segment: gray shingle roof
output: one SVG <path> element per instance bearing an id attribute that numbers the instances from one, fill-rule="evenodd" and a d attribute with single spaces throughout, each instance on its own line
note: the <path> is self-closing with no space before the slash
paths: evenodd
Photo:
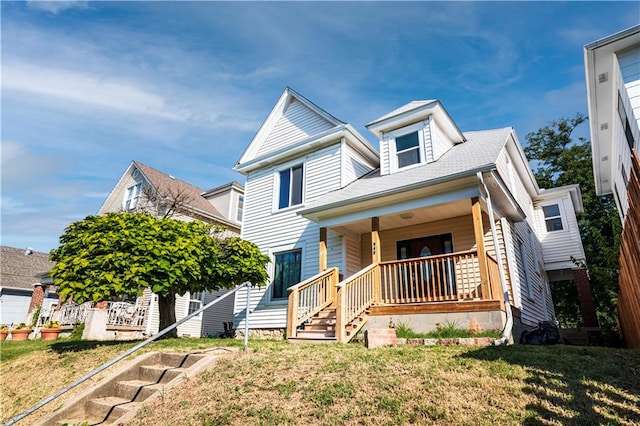
<path id="1" fill-rule="evenodd" d="M 373 198 L 382 194 L 397 192 L 420 185 L 426 185 L 433 181 L 465 175 L 479 169 L 494 165 L 512 130 L 511 127 L 498 129 L 463 133 L 468 141 L 455 145 L 437 161 L 387 175 L 381 176 L 379 168 L 359 179 L 344 188 L 328 193 L 312 202 L 305 210 L 312 210 L 366 198 Z"/>
<path id="2" fill-rule="evenodd" d="M 191 184 L 171 176 L 139 162 L 135 161 L 134 162 L 155 187 L 158 191 L 176 195 L 183 194 L 187 197 L 189 206 L 193 207 L 224 219 L 226 218 L 210 203 L 202 196 L 203 190 Z"/>
<path id="3" fill-rule="evenodd" d="M 49 260 L 49 255 L 45 253 L 33 251 L 30 255 L 25 255 L 25 249 L 16 248 L 5 246 L 1 246 L 0 257 L 0 284 L 2 287 L 33 289 L 33 284 L 40 281 L 35 275 L 48 272 L 53 267 L 55 263 Z"/>

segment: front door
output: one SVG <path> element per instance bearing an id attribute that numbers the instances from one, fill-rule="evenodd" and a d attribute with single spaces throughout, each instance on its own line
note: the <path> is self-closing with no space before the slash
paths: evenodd
<path id="1" fill-rule="evenodd" d="M 405 277 L 405 279 L 410 279 L 413 286 L 421 287 L 425 286 L 431 289 L 434 296 L 449 299 L 455 298 L 457 291 L 455 280 L 455 272 L 453 260 L 445 258 L 434 259 L 423 263 L 421 273 Z M 452 233 L 422 237 L 397 242 L 397 256 L 398 260 L 426 257 L 444 254 L 453 253 Z M 422 291 L 418 289 L 418 294 Z"/>
<path id="2" fill-rule="evenodd" d="M 411 258 L 424 257 L 441 254 L 453 253 L 452 234 L 450 233 L 437 235 L 417 238 L 409 240 L 397 241 L 397 256 L 398 260 Z"/>

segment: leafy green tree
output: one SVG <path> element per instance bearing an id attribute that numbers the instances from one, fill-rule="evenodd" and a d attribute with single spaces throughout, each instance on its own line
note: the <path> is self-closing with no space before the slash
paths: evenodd
<path id="1" fill-rule="evenodd" d="M 115 300 L 119 298 L 139 296 L 146 287 L 158 295 L 161 330 L 176 322 L 175 309 L 176 295 L 183 295 L 187 292 L 211 291 L 223 288 L 230 288 L 248 281 L 255 285 L 263 285 L 267 279 L 266 265 L 269 259 L 254 245 L 237 237 L 224 239 L 216 238 L 212 226 L 198 221 L 186 222 L 168 218 L 156 218 L 146 214 L 136 214 L 120 212 L 97 216 L 88 216 L 84 220 L 72 223 L 60 238 L 61 245 L 52 251 L 50 257 L 57 264 L 50 271 L 62 299 L 71 298 L 78 303 Z M 168 335 L 174 337 L 178 334 L 175 329 Z"/>
<path id="2" fill-rule="evenodd" d="M 529 143 L 525 150 L 528 158 L 532 159 L 536 177 L 540 186 L 545 188 L 573 184 L 580 185 L 585 212 L 578 217 L 579 228 L 584 248 L 599 321 L 603 329 L 614 329 L 617 319 L 616 309 L 619 266 L 618 262 L 621 225 L 614 201 L 612 196 L 596 196 L 592 165 L 590 142 L 582 137 L 575 138 L 572 134 L 577 127 L 586 121 L 586 117 L 578 113 L 573 119 L 564 118 L 553 121 L 548 125 L 525 136 Z M 571 302 L 576 300 L 575 289 L 566 284 L 551 286 L 559 318 L 572 325 L 580 325 L 581 318 L 576 318 L 578 312 Z"/>

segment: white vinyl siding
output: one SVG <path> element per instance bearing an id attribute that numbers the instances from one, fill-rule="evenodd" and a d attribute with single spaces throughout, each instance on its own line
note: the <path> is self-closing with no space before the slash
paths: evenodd
<path id="1" fill-rule="evenodd" d="M 368 164 L 368 162 L 350 146 L 346 144 L 342 144 L 343 156 L 344 159 L 343 164 L 343 181 L 341 185 L 343 187 L 354 181 L 374 169 L 373 165 Z"/>
<path id="2" fill-rule="evenodd" d="M 387 175 L 391 173 L 390 156 L 390 142 L 388 136 L 384 136 L 380 143 L 380 171 L 381 175 Z"/>
<path id="3" fill-rule="evenodd" d="M 327 236 L 327 265 L 330 269 L 332 267 L 336 267 L 339 269 L 340 273 L 344 273 L 345 269 L 343 251 L 344 250 L 343 243 L 343 237 L 340 235 L 328 229 Z"/>
<path id="4" fill-rule="evenodd" d="M 193 337 L 197 338 L 201 337 L 201 331 L 202 315 L 199 315 L 178 326 L 177 333 L 179 337 Z M 148 330 L 153 334 L 157 334 L 159 331 L 159 321 L 158 298 L 156 294 L 149 296 L 153 298 L 150 306 L 151 310 L 149 320 Z M 177 295 L 175 305 L 176 320 L 178 321 L 186 317 L 188 313 L 190 297 L 188 292 L 183 296 Z M 146 294 L 150 294 L 150 290 L 145 290 Z"/>
<path id="5" fill-rule="evenodd" d="M 556 199 L 547 199 L 537 205 L 534 213 L 536 230 L 542 249 L 542 256 L 546 270 L 567 269 L 576 267 L 570 257 L 573 256 L 579 259 L 584 259 L 584 255 L 577 222 L 573 205 L 569 195 L 565 194 L 563 197 Z M 542 205 L 558 204 L 562 215 L 563 223 L 566 227 L 561 231 L 547 232 Z"/>
<path id="6" fill-rule="evenodd" d="M 430 120 L 429 125 L 429 132 L 430 130 L 429 140 L 431 141 L 432 149 L 432 160 L 427 161 L 436 161 L 454 145 L 449 139 L 442 131 L 434 120 Z M 426 128 L 425 130 L 425 140 L 427 139 Z"/>
<path id="7" fill-rule="evenodd" d="M 318 273 L 319 226 L 297 215 L 297 207 L 275 212 L 271 209 L 277 168 L 253 172 L 248 175 L 245 190 L 245 217 L 241 237 L 256 244 L 266 255 L 282 250 L 278 247 L 302 248 L 301 281 Z M 341 168 L 340 141 L 336 140 L 335 144 L 309 155 L 305 159 L 305 204 L 326 193 L 341 188 Z M 284 328 L 286 324 L 286 300 L 276 301 L 271 300 L 270 284 L 264 287 L 252 289 L 251 307 L 252 313 L 250 328 Z M 244 328 L 244 312 L 246 297 L 246 290 L 242 289 L 237 292 L 234 313 L 234 321 L 237 327 Z M 339 262 L 343 255 L 334 250 L 334 237 L 329 233 L 328 249 L 330 253 L 329 262 Z"/>
<path id="8" fill-rule="evenodd" d="M 223 323 L 232 321 L 233 317 L 233 311 L 235 295 L 231 295 L 222 300 L 203 312 L 202 319 L 202 329 L 201 333 L 202 337 L 215 336 L 224 331 Z M 229 290 L 219 290 L 217 291 L 204 293 L 204 304 L 207 304 L 221 296 L 229 292 Z"/>
<path id="9" fill-rule="evenodd" d="M 534 239 L 533 248 L 528 237 L 532 231 L 526 222 L 520 222 L 512 225 L 515 252 L 513 256 L 516 262 L 512 267 L 512 277 L 518 302 L 516 306 L 521 310 L 521 320 L 524 325 L 535 326 L 539 322 L 554 316 L 551 298 L 548 288 L 549 285 L 544 275 L 538 272 L 535 258 L 540 256 L 540 247 Z"/>
<path id="10" fill-rule="evenodd" d="M 332 124 L 297 100 L 293 100 L 276 124 L 274 128 L 264 143 L 260 148 L 256 156 L 260 156 L 280 149 L 313 135 L 332 128 Z"/>

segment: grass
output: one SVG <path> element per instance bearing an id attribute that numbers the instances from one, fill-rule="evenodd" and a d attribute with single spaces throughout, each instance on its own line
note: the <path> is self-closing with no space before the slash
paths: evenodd
<path id="1" fill-rule="evenodd" d="M 484 330 L 472 331 L 460 328 L 458 326 L 456 322 L 450 323 L 448 322 L 443 325 L 438 324 L 435 330 L 424 333 L 420 333 L 414 332 L 412 328 L 408 325 L 403 323 L 399 323 L 395 326 L 397 338 L 432 338 L 436 339 L 451 338 L 487 337 L 494 338 L 499 338 L 502 334 L 500 330 Z"/>
<path id="2" fill-rule="evenodd" d="M 187 425 L 301 424 L 308 425 L 340 424 L 377 425 L 412 424 L 473 425 L 572 425 L 595 424 L 628 425 L 640 423 L 640 351 L 590 347 L 550 346 L 471 347 L 403 346 L 368 350 L 361 345 L 293 345 L 286 342 L 250 341 L 250 353 L 239 352 L 219 361 L 216 367 L 188 381 L 144 408 L 132 424 Z M 2 384 L 2 422 L 6 420 L 133 345 L 129 343 L 76 342 L 60 340 L 52 344 L 40 341 L 2 343 L 0 369 Z M 197 339 L 176 339 L 153 343 L 148 350 L 183 351 L 242 344 L 233 340 Z M 41 410 L 48 413 L 60 406 L 63 401 L 55 401 Z M 36 413 L 18 424 L 30 424 L 45 413 Z"/>

